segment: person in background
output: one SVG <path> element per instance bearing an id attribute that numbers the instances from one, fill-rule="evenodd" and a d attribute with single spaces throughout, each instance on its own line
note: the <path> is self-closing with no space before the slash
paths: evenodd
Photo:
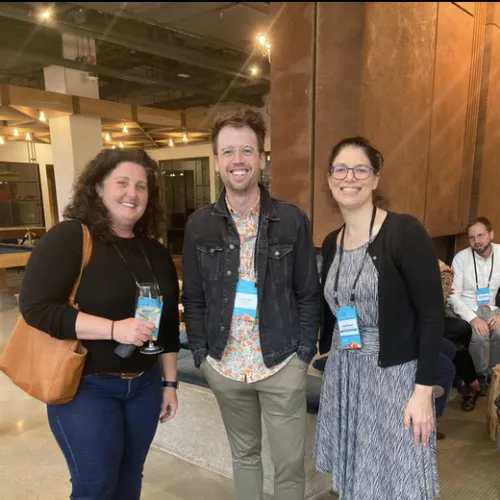
<path id="1" fill-rule="evenodd" d="M 500 363 L 500 311 L 495 303 L 500 285 L 500 245 L 493 243 L 494 234 L 491 222 L 486 217 L 478 217 L 470 222 L 466 229 L 469 239 L 470 248 L 465 249 L 457 253 L 452 262 L 452 268 L 454 272 L 453 288 L 455 292 L 449 296 L 449 302 L 455 315 L 469 323 L 472 328 L 472 335 L 469 350 L 473 360 L 483 396 L 487 393 L 490 378 L 493 367 Z"/>
<path id="2" fill-rule="evenodd" d="M 104 149 L 90 162 L 77 180 L 73 197 L 64 214 L 65 220 L 52 227 L 34 249 L 25 271 L 20 294 L 20 310 L 28 324 L 60 339 L 79 339 L 88 351 L 79 388 L 73 400 L 66 404 L 46 406 L 50 427 L 66 459 L 71 478 L 73 500 L 140 500 L 143 467 L 159 421 L 166 422 L 175 416 L 177 407 L 177 353 L 179 349 L 178 290 L 177 274 L 169 251 L 158 240 L 162 217 L 157 176 L 158 166 L 143 150 L 123 149 Z M 138 284 L 155 283 L 161 291 L 163 306 L 156 345 L 163 347 L 162 355 L 143 355 L 139 349 L 152 338 L 156 325 L 147 320 L 135 318 Z M 68 298 L 80 269 L 82 254 L 82 224 L 88 226 L 92 239 L 92 253 L 76 295 L 77 310 L 68 304 Z M 124 359 L 114 352 L 118 346 L 126 347 L 132 354 Z"/>
<path id="3" fill-rule="evenodd" d="M 472 332 L 471 326 L 465 321 L 455 316 L 449 316 L 447 305 L 450 296 L 453 292 L 453 282 L 454 274 L 452 268 L 447 265 L 443 262 L 439 261 L 443 291 L 443 295 L 445 306 L 445 320 L 444 341 L 453 343 L 455 350 L 455 355 L 453 360 L 456 370 L 456 385 L 462 397 L 462 401 L 461 406 L 463 410 L 469 412 L 475 409 L 476 403 L 480 393 L 480 386 L 473 361 L 469 352 L 469 348 Z"/>
<path id="4" fill-rule="evenodd" d="M 320 336 L 320 354 L 330 351 L 324 372 L 314 451 L 318 471 L 332 474 L 332 489 L 340 493 L 341 500 L 377 499 L 406 500 L 429 500 L 439 494 L 436 454 L 435 418 L 432 392 L 443 331 L 443 300 L 438 261 L 431 238 L 414 217 L 378 209 L 373 202 L 383 162 L 382 154 L 363 137 L 345 138 L 332 148 L 328 166 L 328 185 L 344 219 L 344 225 L 327 236 L 322 244 L 323 262 L 321 280 L 324 296 L 324 316 Z"/>
<path id="5" fill-rule="evenodd" d="M 243 108 L 215 117 L 211 131 L 216 170 L 225 185 L 216 203 L 191 215 L 186 226 L 183 255 L 183 293 L 184 315 L 189 343 L 194 359 L 217 398 L 232 453 L 235 486 L 239 500 L 263 500 L 263 473 L 261 457 L 262 419 L 267 427 L 274 470 L 274 500 L 304 500 L 305 488 L 306 386 L 308 365 L 316 353 L 321 307 L 320 286 L 309 220 L 303 212 L 289 203 L 274 199 L 259 181 L 265 163 L 264 144 L 266 129 L 262 116 L 251 108 Z"/>

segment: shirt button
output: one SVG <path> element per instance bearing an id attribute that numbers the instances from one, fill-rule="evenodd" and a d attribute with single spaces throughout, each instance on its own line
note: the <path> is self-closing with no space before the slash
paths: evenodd
<path id="1" fill-rule="evenodd" d="M 279 256 L 280 254 L 280 253 L 277 249 L 275 252 L 275 256 Z"/>
<path id="2" fill-rule="evenodd" d="M 373 260 L 377 260 L 377 256 L 373 256 Z"/>
<path id="3" fill-rule="evenodd" d="M 223 326 L 221 326 L 220 329 L 221 332 L 224 332 L 225 331 L 225 327 Z"/>
<path id="4" fill-rule="evenodd" d="M 223 299 L 224 303 L 228 303 L 229 299 L 227 297 Z"/>
<path id="5" fill-rule="evenodd" d="M 226 274 L 228 275 L 226 276 L 231 276 L 232 274 L 232 273 L 229 269 Z"/>
<path id="6" fill-rule="evenodd" d="M 216 251 L 212 248 L 210 250 L 211 255 L 212 254 Z"/>
<path id="7" fill-rule="evenodd" d="M 230 244 L 229 246 L 230 250 L 233 250 L 235 248 L 233 244 Z"/>

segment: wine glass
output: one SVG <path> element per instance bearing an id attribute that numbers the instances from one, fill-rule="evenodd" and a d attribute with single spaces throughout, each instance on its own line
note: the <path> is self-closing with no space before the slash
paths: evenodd
<path id="1" fill-rule="evenodd" d="M 156 327 L 149 342 L 148 346 L 141 348 L 140 351 L 143 354 L 158 354 L 164 351 L 163 347 L 154 344 L 154 342 L 158 340 L 158 334 L 159 326 L 163 305 L 163 300 L 161 291 L 156 283 L 143 283 L 138 285 L 138 293 L 135 317 L 148 321 L 154 324 Z"/>

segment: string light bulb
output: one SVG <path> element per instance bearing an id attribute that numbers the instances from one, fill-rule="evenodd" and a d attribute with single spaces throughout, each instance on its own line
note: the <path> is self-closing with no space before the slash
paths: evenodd
<path id="1" fill-rule="evenodd" d="M 258 75 L 260 70 L 259 70 L 258 66 L 255 65 L 250 68 L 250 72 L 252 76 L 256 76 Z"/>
<path id="2" fill-rule="evenodd" d="M 172 139 L 173 138 L 170 138 L 169 143 L 169 147 L 174 147 L 174 143 Z"/>
<path id="3" fill-rule="evenodd" d="M 120 148 L 124 148 L 123 142 L 120 142 L 119 145 Z"/>
<path id="4" fill-rule="evenodd" d="M 40 111 L 39 118 L 40 121 L 44 122 L 46 121 L 46 117 L 43 111 Z"/>
<path id="5" fill-rule="evenodd" d="M 19 137 L 19 132 L 17 128 L 14 128 L 13 134 L 15 137 Z"/>
<path id="6" fill-rule="evenodd" d="M 257 36 L 257 42 L 258 44 L 261 48 L 262 55 L 268 58 L 268 59 L 270 63 L 271 57 L 271 44 L 267 35 L 263 33 L 259 33 Z"/>
<path id="7" fill-rule="evenodd" d="M 188 137 L 186 133 L 185 133 L 183 137 L 183 140 L 186 144 L 188 141 Z"/>
<path id="8" fill-rule="evenodd" d="M 0 145 L 4 145 L 5 143 L 4 137 L 2 136 L 0 136 Z"/>
<path id="9" fill-rule="evenodd" d="M 122 132 L 125 134 L 129 133 L 128 132 L 127 125 L 125 124 L 124 123 Z"/>
<path id="10" fill-rule="evenodd" d="M 26 141 L 30 141 L 32 140 L 31 136 L 29 132 L 27 132 L 26 135 Z"/>
<path id="11" fill-rule="evenodd" d="M 105 141 L 108 142 L 112 141 L 111 140 L 111 137 L 109 133 L 107 133 L 105 137 Z"/>

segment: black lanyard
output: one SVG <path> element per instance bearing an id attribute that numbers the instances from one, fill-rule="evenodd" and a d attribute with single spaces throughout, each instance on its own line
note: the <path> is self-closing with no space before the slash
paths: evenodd
<path id="1" fill-rule="evenodd" d="M 150 261 L 148 257 L 140 240 L 138 239 L 137 241 L 142 252 L 148 267 L 150 269 L 155 285 L 161 290 L 160 288 L 154 272 L 151 265 Z M 131 273 L 138 288 L 140 286 L 139 282 L 135 274 L 127 262 L 122 253 L 119 249 L 115 242 L 113 245 L 127 267 Z"/>
<path id="2" fill-rule="evenodd" d="M 478 282 L 477 266 L 476 265 L 475 253 L 473 249 L 471 249 L 473 254 L 474 268 L 475 272 L 476 286 L 477 291 L 479 289 Z M 494 251 L 492 248 L 492 260 L 490 273 L 489 275 L 487 288 L 489 289 L 493 271 L 494 263 Z"/>
<path id="3" fill-rule="evenodd" d="M 352 287 L 352 290 L 350 296 L 350 303 L 354 304 L 355 300 L 355 296 L 354 292 L 358 281 L 361 275 L 368 250 L 369 245 L 371 242 L 373 229 L 377 210 L 377 209 L 374 205 L 371 219 L 369 231 L 369 238 L 365 253 L 358 273 Z M 339 261 L 336 276 L 334 290 L 334 301 L 337 308 L 341 306 L 340 305 L 338 299 L 338 284 L 344 247 L 345 229 L 345 225 L 342 230 L 342 234 L 340 242 L 340 250 Z"/>

